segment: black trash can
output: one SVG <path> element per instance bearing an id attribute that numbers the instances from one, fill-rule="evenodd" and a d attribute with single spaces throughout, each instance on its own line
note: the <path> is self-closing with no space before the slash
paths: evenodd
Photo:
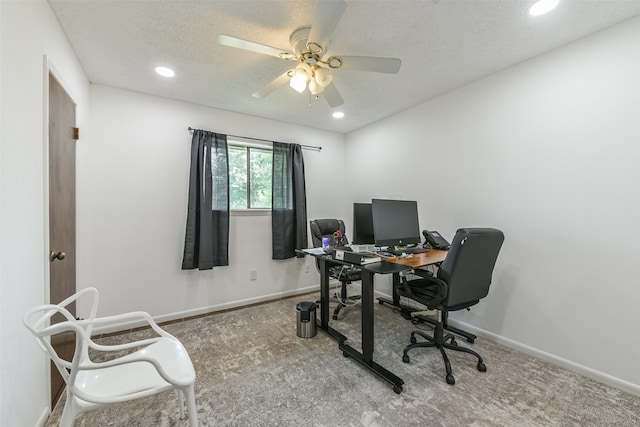
<path id="1" fill-rule="evenodd" d="M 317 334 L 316 319 L 316 303 L 312 302 L 301 302 L 296 305 L 297 317 L 297 336 L 303 338 L 309 338 L 313 337 Z"/>

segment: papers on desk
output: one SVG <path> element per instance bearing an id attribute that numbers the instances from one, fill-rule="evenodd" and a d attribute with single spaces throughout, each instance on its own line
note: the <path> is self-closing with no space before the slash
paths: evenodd
<path id="1" fill-rule="evenodd" d="M 382 261 L 381 257 L 371 253 L 358 253 L 346 250 L 332 249 L 331 252 L 334 259 L 358 265 L 363 265 Z M 318 256 L 326 255 L 327 253 L 324 248 L 321 247 L 317 248 L 302 249 L 301 251 L 311 255 Z"/>
<path id="2" fill-rule="evenodd" d="M 319 247 L 318 248 L 314 248 L 302 249 L 302 251 L 311 255 L 325 255 L 326 253 L 324 249 L 325 248 Z"/>

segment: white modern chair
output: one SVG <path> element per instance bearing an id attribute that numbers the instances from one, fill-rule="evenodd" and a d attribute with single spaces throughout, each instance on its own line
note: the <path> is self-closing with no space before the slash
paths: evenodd
<path id="1" fill-rule="evenodd" d="M 98 303 L 98 291 L 94 288 L 85 288 L 58 304 L 51 304 L 35 307 L 26 312 L 23 319 L 25 326 L 37 337 L 40 347 L 50 356 L 66 383 L 66 400 L 60 423 L 64 427 L 72 427 L 78 414 L 110 404 L 132 400 L 175 389 L 179 400 L 180 418 L 185 419 L 184 398 L 186 394 L 187 412 L 191 427 L 198 426 L 194 391 L 195 373 L 190 357 L 180 341 L 159 327 L 147 312 L 135 312 L 100 318 L 96 318 Z M 157 337 L 116 345 L 100 345 L 91 340 L 91 334 L 94 327 L 106 326 L 136 320 L 143 320 L 157 333 Z M 75 334 L 75 352 L 71 361 L 61 358 L 51 344 L 51 336 L 70 332 Z M 65 307 L 84 296 L 92 297 L 89 318 L 77 320 Z M 67 319 L 51 325 L 51 317 L 59 313 Z M 92 361 L 105 359 L 102 354 L 110 355 L 108 361 Z"/>

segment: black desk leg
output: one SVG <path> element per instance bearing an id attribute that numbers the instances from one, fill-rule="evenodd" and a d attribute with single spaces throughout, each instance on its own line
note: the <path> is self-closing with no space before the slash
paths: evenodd
<path id="1" fill-rule="evenodd" d="M 398 273 L 394 273 L 392 276 L 392 299 L 384 297 L 378 297 L 379 304 L 383 304 L 385 303 L 394 307 L 398 308 L 402 308 L 400 302 L 400 297 L 397 291 L 398 286 L 400 286 L 400 277 Z"/>
<path id="2" fill-rule="evenodd" d="M 318 258 L 321 280 L 320 288 L 321 304 L 320 310 L 321 320 L 321 328 L 326 330 L 328 326 L 329 310 L 329 266 L 324 258 Z"/>
<path id="3" fill-rule="evenodd" d="M 362 299 L 361 303 L 362 313 L 361 319 L 362 345 L 363 360 L 368 363 L 373 362 L 374 342 L 374 330 L 373 281 L 374 273 L 367 271 L 362 271 Z"/>
<path id="4" fill-rule="evenodd" d="M 400 276 L 397 272 L 392 275 L 392 291 L 393 303 L 396 307 L 400 305 L 400 296 L 397 291 L 401 281 Z"/>
<path id="5" fill-rule="evenodd" d="M 341 346 L 347 339 L 347 337 L 329 326 L 329 303 L 330 299 L 329 294 L 330 294 L 329 283 L 330 274 L 329 269 L 330 265 L 325 259 L 320 257 L 318 260 L 321 278 L 320 289 L 320 313 L 321 319 L 317 325 L 320 330 L 322 330 L 338 341 Z"/>
<path id="6" fill-rule="evenodd" d="M 357 361 L 374 373 L 393 385 L 393 391 L 399 394 L 401 392 L 404 381 L 400 378 L 380 365 L 373 361 L 374 345 L 374 296 L 373 281 L 374 273 L 367 270 L 362 270 L 362 300 L 361 304 L 362 310 L 362 321 L 361 325 L 362 335 L 362 354 L 349 345 L 341 343 L 340 348 L 345 356 L 350 357 Z"/>

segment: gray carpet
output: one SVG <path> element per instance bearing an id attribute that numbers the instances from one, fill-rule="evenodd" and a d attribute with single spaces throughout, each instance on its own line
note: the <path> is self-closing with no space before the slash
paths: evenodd
<path id="1" fill-rule="evenodd" d="M 322 332 L 310 340 L 296 337 L 296 302 L 313 300 L 315 295 L 305 295 L 168 325 L 164 328 L 180 339 L 189 351 L 197 373 L 196 394 L 200 426 L 618 426 L 640 426 L 640 397 L 610 387 L 511 349 L 480 338 L 472 345 L 458 338 L 460 344 L 470 346 L 482 355 L 487 366 L 487 373 L 478 372 L 473 356 L 449 352 L 456 383 L 453 387 L 444 381 L 444 367 L 439 351 L 432 349 L 418 349 L 411 352 L 411 363 L 406 364 L 401 361 L 402 350 L 409 342 L 409 334 L 415 327 L 388 306 L 375 304 L 376 326 L 375 360 L 405 380 L 404 391 L 396 395 L 389 384 L 379 379 L 351 359 L 343 357 L 335 341 Z M 179 420 L 174 392 L 92 411 L 77 418 L 75 426 L 188 426 L 188 421 Z M 349 337 L 353 346 L 359 349 L 360 307 L 353 307 L 342 311 L 340 320 L 330 323 Z M 47 426 L 57 426 L 64 397 L 54 410 Z M 101 338 L 102 343 L 117 342 L 128 336 Z M 137 331 L 136 336 L 148 333 Z"/>

